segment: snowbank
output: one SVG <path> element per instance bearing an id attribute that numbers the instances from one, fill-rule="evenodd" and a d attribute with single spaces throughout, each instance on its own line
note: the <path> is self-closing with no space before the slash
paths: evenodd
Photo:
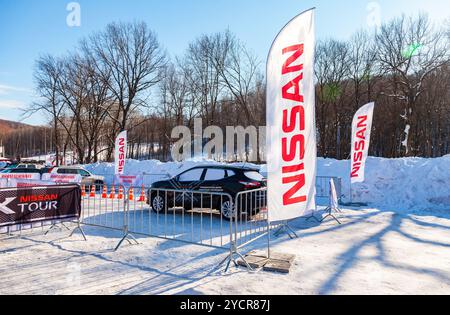
<path id="1" fill-rule="evenodd" d="M 450 210 L 450 155 L 440 158 L 433 159 L 413 158 L 392 159 L 376 158 L 369 158 L 366 165 L 366 182 L 353 186 L 353 201 L 365 202 L 374 207 L 395 210 Z M 221 164 L 217 162 L 198 159 L 179 163 L 174 162 L 164 163 L 155 160 L 143 161 L 127 160 L 126 170 L 129 175 L 144 174 L 145 185 L 149 185 L 154 182 L 177 174 L 194 166 L 202 165 Z M 350 161 L 341 161 L 318 158 L 318 175 L 341 177 L 343 182 L 343 192 L 348 202 L 350 194 L 349 172 L 350 168 Z M 88 164 L 86 168 L 96 174 L 106 175 L 106 181 L 112 184 L 114 169 L 114 165 L 110 163 Z M 265 174 L 267 168 L 263 165 L 260 172 Z"/>
<path id="2" fill-rule="evenodd" d="M 371 157 L 367 160 L 365 182 L 353 185 L 353 201 L 367 202 L 374 207 L 401 210 L 450 210 L 450 154 L 441 158 L 432 159 L 414 158 L 388 159 Z M 350 196 L 350 180 L 348 175 L 350 168 L 350 161 L 342 161 L 319 159 L 318 174 L 328 176 L 337 176 L 342 178 L 346 197 Z"/>

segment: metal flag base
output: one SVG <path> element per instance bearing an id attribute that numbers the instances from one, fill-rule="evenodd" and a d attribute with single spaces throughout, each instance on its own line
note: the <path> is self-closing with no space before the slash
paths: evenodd
<path id="1" fill-rule="evenodd" d="M 250 271 L 254 271 L 245 258 L 238 250 L 237 246 L 236 246 L 235 242 L 232 242 L 230 246 L 230 253 L 218 264 L 217 269 L 219 269 L 226 261 L 227 263 L 224 272 L 227 273 L 230 267 L 232 261 L 235 267 L 239 266 L 236 260 L 235 256 L 236 256 L 242 260 L 246 266 L 246 268 Z"/>
<path id="2" fill-rule="evenodd" d="M 291 239 L 298 238 L 298 236 L 294 230 L 289 226 L 288 221 L 283 221 L 285 222 L 282 222 L 280 227 L 274 232 L 274 236 L 278 238 L 281 234 L 286 233 L 290 238 Z M 270 231 L 269 232 L 270 234 Z"/>
<path id="3" fill-rule="evenodd" d="M 325 216 L 319 221 L 321 222 L 325 221 L 328 217 L 331 217 L 333 219 L 340 225 L 342 224 L 333 213 L 333 210 L 339 213 L 343 213 L 342 212 L 339 208 L 334 208 L 334 209 L 331 207 L 329 207 L 324 211 L 329 213 Z"/>
<path id="4" fill-rule="evenodd" d="M 134 241 L 135 245 L 139 245 L 139 243 L 134 236 L 130 233 L 129 234 L 128 228 L 126 225 L 124 228 L 124 235 L 115 248 L 114 251 L 117 251 L 120 247 L 124 241 L 126 241 L 131 245 L 133 245 L 133 242 L 131 241 Z"/>
<path id="5" fill-rule="evenodd" d="M 310 216 L 306 218 L 306 221 L 308 221 L 312 219 L 314 219 L 316 222 L 321 223 L 322 221 L 316 218 L 315 214 L 314 216 L 314 211 L 313 211 Z"/>

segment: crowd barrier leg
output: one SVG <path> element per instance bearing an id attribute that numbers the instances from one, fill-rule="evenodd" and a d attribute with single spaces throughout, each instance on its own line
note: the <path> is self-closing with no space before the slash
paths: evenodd
<path id="1" fill-rule="evenodd" d="M 226 262 L 227 262 L 224 272 L 227 273 L 230 267 L 231 263 L 232 261 L 235 267 L 239 265 L 238 264 L 236 260 L 236 256 L 242 260 L 246 266 L 247 270 L 250 271 L 254 271 L 245 258 L 239 251 L 239 249 L 236 244 L 237 236 L 237 211 L 235 211 L 235 213 L 232 218 L 230 220 L 230 242 L 229 253 L 219 264 L 217 268 L 220 269 L 221 266 Z M 235 224 L 233 224 L 233 217 L 235 218 Z M 235 206 L 236 208 L 237 206 L 237 201 L 236 199 Z M 235 230 L 233 232 L 233 225 Z M 233 239 L 233 234 L 235 237 L 235 239 Z"/>
<path id="2" fill-rule="evenodd" d="M 52 223 L 52 224 L 48 230 L 44 233 L 45 236 L 48 235 L 49 232 L 53 230 L 53 229 L 58 227 L 58 225 L 60 225 L 66 229 L 66 230 L 70 231 L 70 228 L 65 225 L 64 222 L 60 222 L 58 223 Z"/>
<path id="3" fill-rule="evenodd" d="M 125 197 L 124 204 L 124 218 L 123 235 L 122 239 L 119 242 L 113 251 L 117 251 L 125 240 L 131 245 L 133 244 L 133 241 L 137 246 L 139 243 L 136 239 L 129 231 L 128 221 L 129 207 L 129 199 Z M 125 192 L 125 196 L 128 196 L 128 192 Z"/>
<path id="4" fill-rule="evenodd" d="M 87 241 L 87 238 L 85 234 L 83 229 L 82 229 L 80 220 L 78 219 L 76 223 L 77 223 L 77 225 L 72 231 L 69 237 L 70 238 L 72 237 L 77 230 L 79 230 L 81 234 L 83 237 L 84 241 Z"/>

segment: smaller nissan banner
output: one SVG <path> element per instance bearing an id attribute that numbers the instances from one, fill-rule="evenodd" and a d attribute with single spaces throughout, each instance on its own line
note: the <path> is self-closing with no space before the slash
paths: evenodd
<path id="1" fill-rule="evenodd" d="M 270 222 L 289 220 L 306 215 L 315 209 L 315 190 L 317 155 L 315 113 L 314 63 L 315 41 L 314 10 L 309 10 L 292 19 L 280 32 L 274 42 L 270 51 L 267 62 L 267 137 L 268 197 L 268 214 Z"/>
<path id="2" fill-rule="evenodd" d="M 369 103 L 358 110 L 353 119 L 352 127 L 351 170 L 351 183 L 357 183 L 364 182 L 365 178 L 365 166 L 368 155 L 368 150 L 369 150 L 374 108 L 375 103 Z"/>
<path id="3" fill-rule="evenodd" d="M 136 187 L 140 187 L 143 183 L 143 176 L 141 175 L 116 175 L 115 178 L 115 183 L 118 184 L 119 184 L 127 188 Z"/>
<path id="4" fill-rule="evenodd" d="M 124 174 L 125 166 L 125 161 L 127 157 L 127 131 L 123 131 L 117 136 L 116 140 L 116 144 L 114 154 L 115 170 L 114 174 L 117 175 L 122 175 Z"/>
<path id="5" fill-rule="evenodd" d="M 73 219 L 79 218 L 81 213 L 81 191 L 78 185 L 64 185 L 59 186 L 52 186 L 13 188 L 0 188 L 0 227 L 52 220 Z"/>
<path id="6" fill-rule="evenodd" d="M 0 173 L 0 179 L 13 180 L 39 180 L 41 179 L 41 175 L 38 173 Z"/>
<path id="7" fill-rule="evenodd" d="M 45 181 L 49 181 L 60 184 L 74 183 L 79 184 L 82 182 L 82 176 L 78 174 L 57 174 L 47 173 L 42 175 L 42 180 Z"/>

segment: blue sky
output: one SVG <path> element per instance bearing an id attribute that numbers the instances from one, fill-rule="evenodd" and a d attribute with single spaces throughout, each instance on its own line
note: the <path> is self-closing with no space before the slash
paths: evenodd
<path id="1" fill-rule="evenodd" d="M 369 28 L 367 20 L 379 11 L 381 20 L 388 20 L 403 13 L 408 14 L 415 14 L 420 11 L 427 12 L 438 24 L 450 15 L 450 2 L 446 0 L 430 0 L 426 1 L 412 0 L 346 0 L 342 1 L 320 0 L 134 0 L 78 0 L 81 10 L 81 27 L 69 27 L 65 21 L 69 12 L 65 7 L 72 1 L 60 0 L 0 0 L 0 119 L 21 120 L 21 110 L 36 98 L 33 91 L 33 69 L 35 60 L 43 53 L 61 55 L 71 50 L 81 38 L 103 28 L 108 22 L 143 20 L 157 33 L 160 41 L 172 56 L 182 54 L 187 45 L 199 35 L 223 30 L 228 28 L 233 32 L 264 61 L 272 41 L 282 26 L 298 13 L 313 6 L 317 8 L 316 15 L 317 35 L 318 39 L 333 38 L 345 39 L 360 28 Z M 23 121 L 35 125 L 43 124 L 46 120 L 42 114 L 37 114 Z"/>

